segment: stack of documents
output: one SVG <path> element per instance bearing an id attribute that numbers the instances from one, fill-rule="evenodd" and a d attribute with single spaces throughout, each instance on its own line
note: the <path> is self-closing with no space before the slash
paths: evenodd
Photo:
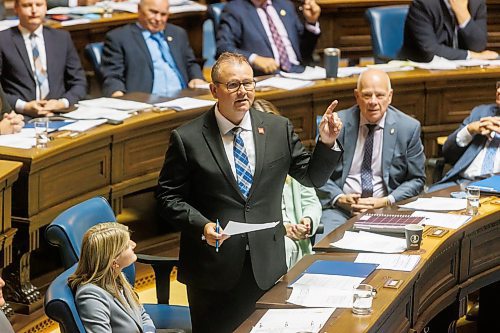
<path id="1" fill-rule="evenodd" d="M 319 332 L 336 309 L 330 308 L 319 308 L 317 309 L 269 309 L 254 327 L 252 328 L 251 333 L 293 333 L 302 332 L 315 333 Z"/>
<path id="2" fill-rule="evenodd" d="M 286 78 L 278 77 L 273 77 L 257 82 L 256 87 L 260 88 L 263 87 L 272 87 L 285 90 L 292 90 L 301 88 L 306 87 L 313 84 L 313 82 L 309 80 L 302 80 Z"/>
<path id="3" fill-rule="evenodd" d="M 412 271 L 416 266 L 421 259 L 420 255 L 391 254 L 370 253 L 359 253 L 354 263 L 369 263 L 378 264 L 377 269 L 381 269 L 403 271 Z"/>
<path id="4" fill-rule="evenodd" d="M 205 107 L 213 106 L 215 102 L 210 100 L 197 99 L 197 98 L 184 97 L 160 103 L 156 103 L 155 106 L 161 108 L 174 110 L 179 111 L 187 110 Z"/>
<path id="5" fill-rule="evenodd" d="M 425 211 L 416 211 L 412 213 L 412 216 L 418 216 L 426 218 L 423 223 L 426 225 L 429 225 L 439 227 L 443 227 L 451 229 L 457 229 L 463 225 L 471 219 L 471 216 L 454 214 L 440 213 L 431 212 Z"/>
<path id="6" fill-rule="evenodd" d="M 405 209 L 417 210 L 432 211 L 453 211 L 462 210 L 466 209 L 467 201 L 466 199 L 451 198 L 441 197 L 432 197 L 430 198 L 419 198 L 416 200 L 409 203 L 402 205 L 398 206 Z"/>
<path id="7" fill-rule="evenodd" d="M 330 244 L 333 247 L 350 250 L 371 252 L 392 253 L 400 253 L 406 251 L 406 240 L 403 238 L 394 237 L 377 234 L 363 231 L 357 232 L 345 231 L 343 238 Z"/>
<path id="8" fill-rule="evenodd" d="M 94 99 L 87 100 L 83 100 L 78 102 L 78 106 L 82 106 L 100 108 L 108 108 L 125 111 L 134 111 L 146 109 L 152 107 L 152 105 L 147 103 L 140 102 L 129 100 L 114 98 L 103 97 Z"/>
<path id="9" fill-rule="evenodd" d="M 314 67 L 306 66 L 304 72 L 300 73 L 290 73 L 281 71 L 280 74 L 282 77 L 294 79 L 305 80 L 316 80 L 325 79 L 326 77 L 326 71 L 324 68 L 317 66 Z"/>

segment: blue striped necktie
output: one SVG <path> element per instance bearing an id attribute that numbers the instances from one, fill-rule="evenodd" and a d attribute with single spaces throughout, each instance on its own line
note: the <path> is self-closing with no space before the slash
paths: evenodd
<path id="1" fill-rule="evenodd" d="M 244 197 L 247 198 L 253 181 L 253 177 L 251 172 L 250 165 L 244 144 L 244 142 L 240 135 L 243 129 L 239 127 L 236 127 L 231 130 L 234 136 L 233 152 L 236 172 L 236 179 L 240 190 Z"/>
<path id="2" fill-rule="evenodd" d="M 486 150 L 481 170 L 481 175 L 485 175 L 492 174 L 494 171 L 495 157 L 500 146 L 500 134 L 495 132 L 495 136 L 489 144 Z"/>
<path id="3" fill-rule="evenodd" d="M 40 93 L 39 98 L 41 100 L 45 99 L 49 92 L 49 85 L 47 73 L 43 66 L 38 46 L 36 40 L 36 35 L 33 33 L 29 36 L 32 49 L 33 61 L 35 69 L 35 77 L 38 89 Z"/>
<path id="4" fill-rule="evenodd" d="M 367 136 L 365 140 L 364 151 L 363 159 L 361 167 L 361 186 L 362 190 L 361 197 L 365 198 L 373 196 L 373 172 L 371 167 L 372 163 L 373 144 L 374 136 L 374 130 L 377 125 L 371 124 L 367 124 L 368 130 Z"/>

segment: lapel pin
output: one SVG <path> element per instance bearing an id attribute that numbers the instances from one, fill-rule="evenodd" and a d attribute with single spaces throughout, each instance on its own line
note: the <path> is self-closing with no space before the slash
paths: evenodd
<path id="1" fill-rule="evenodd" d="M 171 36 L 167 36 L 167 40 L 168 42 L 172 42 L 173 41 L 173 37 Z"/>
<path id="2" fill-rule="evenodd" d="M 390 129 L 390 133 L 392 136 L 395 132 L 395 129 L 393 128 Z"/>
<path id="3" fill-rule="evenodd" d="M 284 17 L 285 15 L 286 17 L 286 10 L 282 9 L 280 11 L 280 15 Z"/>
<path id="4" fill-rule="evenodd" d="M 258 127 L 258 133 L 261 134 L 265 134 L 265 129 L 262 127 Z"/>

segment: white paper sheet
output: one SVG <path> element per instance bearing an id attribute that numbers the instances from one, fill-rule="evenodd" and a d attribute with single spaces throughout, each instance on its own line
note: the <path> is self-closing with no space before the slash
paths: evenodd
<path id="1" fill-rule="evenodd" d="M 332 288 L 342 290 L 348 290 L 350 291 L 356 286 L 363 282 L 364 278 L 360 277 L 347 276 L 328 274 L 311 274 L 305 273 L 291 285 L 292 289 L 298 285 L 307 286 L 320 286 L 326 288 Z"/>
<path id="2" fill-rule="evenodd" d="M 363 231 L 357 232 L 345 231 L 343 238 L 330 244 L 333 247 L 351 250 L 372 252 L 391 253 L 400 253 L 406 251 L 406 240 L 403 238 L 392 237 Z"/>
<path id="3" fill-rule="evenodd" d="M 391 254 L 371 253 L 359 253 L 355 261 L 353 262 L 362 263 L 374 263 L 380 265 L 375 269 L 382 269 L 402 271 L 406 271 L 408 272 L 413 270 L 421 259 L 420 255 Z"/>
<path id="4" fill-rule="evenodd" d="M 83 132 L 98 126 L 107 122 L 107 120 L 105 119 L 97 119 L 95 120 L 79 120 L 67 125 L 60 128 L 58 129 L 61 131 L 65 130 L 79 132 Z"/>
<path id="5" fill-rule="evenodd" d="M 80 19 L 75 19 L 64 21 L 61 22 L 61 26 L 70 26 L 82 24 L 86 24 L 91 22 L 91 20 L 87 18 L 78 18 Z"/>
<path id="6" fill-rule="evenodd" d="M 4 20 L 0 21 L 0 31 L 6 30 L 12 27 L 19 25 L 19 20 L 17 19 L 7 19 L 9 20 Z"/>
<path id="7" fill-rule="evenodd" d="M 353 300 L 353 293 L 352 288 L 349 290 L 343 290 L 330 288 L 326 288 L 321 286 L 312 286 L 296 285 L 293 289 L 291 294 L 287 302 L 290 303 L 306 307 L 323 307 L 346 308 L 352 308 Z"/>
<path id="8" fill-rule="evenodd" d="M 128 118 L 132 115 L 127 112 L 121 111 L 115 109 L 94 107 L 78 106 L 77 110 L 69 112 L 64 114 L 64 116 L 69 118 L 82 120 L 99 119 L 123 120 Z"/>
<path id="9" fill-rule="evenodd" d="M 402 205 L 398 206 L 405 209 L 417 210 L 430 211 L 454 211 L 466 209 L 466 199 L 449 198 L 441 197 L 432 197 L 430 198 L 419 198 L 416 200 L 409 203 Z"/>
<path id="10" fill-rule="evenodd" d="M 193 1 L 188 1 L 187 4 L 175 5 L 171 5 L 169 9 L 169 13 L 171 14 L 175 13 L 192 12 L 197 12 L 201 11 L 202 12 L 207 10 L 207 6 L 197 3 Z"/>
<path id="11" fill-rule="evenodd" d="M 449 60 L 435 55 L 431 61 L 432 62 L 424 63 L 409 61 L 410 65 L 418 68 L 432 70 L 450 70 L 457 69 L 458 65 L 453 62 Z"/>
<path id="12" fill-rule="evenodd" d="M 280 222 L 259 223 L 257 224 L 244 223 L 229 221 L 224 230 L 223 229 L 223 234 L 232 236 L 234 235 L 266 229 L 273 228 Z"/>
<path id="13" fill-rule="evenodd" d="M 254 327 L 252 328 L 251 333 L 295 333 L 299 332 L 316 333 L 324 326 L 335 310 L 335 308 L 318 308 L 316 309 L 269 309 Z"/>
<path id="14" fill-rule="evenodd" d="M 325 79 L 326 77 L 326 71 L 324 68 L 317 66 L 314 67 L 306 66 L 304 72 L 300 73 L 290 73 L 281 71 L 280 74 L 282 77 L 287 78 L 302 80 L 316 80 Z"/>
<path id="15" fill-rule="evenodd" d="M 10 134 L 6 135 L 0 135 L 0 146 L 23 149 L 29 149 L 36 145 L 36 140 L 33 135 L 33 137 L 25 137 L 21 135 L 17 134 Z"/>
<path id="16" fill-rule="evenodd" d="M 100 108 L 107 108 L 107 109 L 111 108 L 113 109 L 127 111 L 140 110 L 153 107 L 150 104 L 134 101 L 114 98 L 102 97 L 94 99 L 87 100 L 83 100 L 78 102 L 78 106 L 82 106 Z"/>
<path id="17" fill-rule="evenodd" d="M 267 79 L 257 82 L 256 86 L 260 88 L 261 87 L 272 87 L 285 90 L 292 90 L 300 88 L 306 87 L 314 83 L 311 81 L 293 79 L 278 77 L 272 77 Z"/>
<path id="18" fill-rule="evenodd" d="M 416 211 L 411 214 L 413 216 L 421 216 L 427 218 L 423 223 L 426 225 L 430 225 L 434 226 L 443 227 L 451 229 L 457 229 L 466 223 L 471 219 L 471 216 L 454 214 L 439 213 L 431 212 L 420 211 Z"/>
<path id="19" fill-rule="evenodd" d="M 215 101 L 206 100 L 194 98 L 186 97 L 182 97 L 184 98 L 180 98 L 165 102 L 155 104 L 155 106 L 162 108 L 177 110 L 186 110 L 204 107 L 211 106 L 215 105 Z"/>

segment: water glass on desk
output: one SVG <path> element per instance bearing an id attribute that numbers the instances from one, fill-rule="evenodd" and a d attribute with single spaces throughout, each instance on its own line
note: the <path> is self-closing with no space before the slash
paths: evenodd
<path id="1" fill-rule="evenodd" d="M 49 122 L 49 118 L 47 117 L 44 117 L 40 118 L 36 118 L 32 120 L 34 127 L 36 142 L 36 148 L 46 148 L 49 140 L 48 133 Z"/>
<path id="2" fill-rule="evenodd" d="M 376 291 L 371 285 L 367 284 L 360 284 L 353 289 L 353 300 L 352 313 L 360 315 L 366 315 L 372 313 L 372 305 L 373 299 L 376 293 Z"/>
<path id="3" fill-rule="evenodd" d="M 480 188 L 476 186 L 468 186 L 466 189 L 467 196 L 466 194 L 467 204 L 466 213 L 469 215 L 474 216 L 478 214 L 480 194 Z"/>

